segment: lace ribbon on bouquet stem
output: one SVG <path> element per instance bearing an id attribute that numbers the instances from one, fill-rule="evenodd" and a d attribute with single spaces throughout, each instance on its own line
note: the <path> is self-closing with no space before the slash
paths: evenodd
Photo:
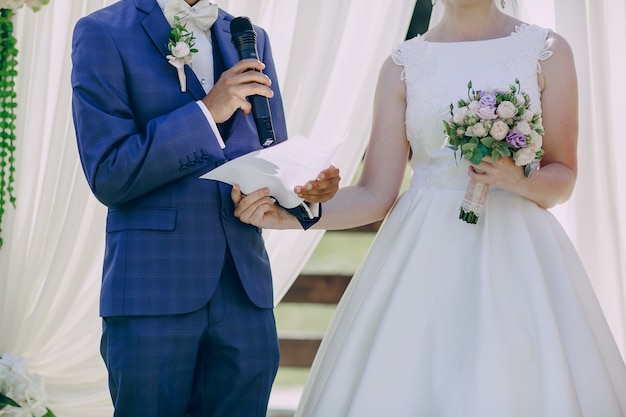
<path id="1" fill-rule="evenodd" d="M 489 185 L 480 183 L 476 183 L 473 179 L 470 179 L 460 208 L 459 219 L 472 224 L 476 224 L 484 209 L 485 202 L 489 191 Z"/>

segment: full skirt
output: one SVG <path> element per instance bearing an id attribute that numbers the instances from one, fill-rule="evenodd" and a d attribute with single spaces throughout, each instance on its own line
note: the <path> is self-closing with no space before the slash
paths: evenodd
<path id="1" fill-rule="evenodd" d="M 491 190 L 486 209 L 476 225 L 458 220 L 458 208 L 463 194 L 457 190 L 416 189 L 403 194 L 384 223 L 340 303 L 315 360 L 296 417 L 531 417 L 626 417 L 626 369 L 581 262 L 569 238 L 553 215 L 530 201 L 506 191 Z"/>

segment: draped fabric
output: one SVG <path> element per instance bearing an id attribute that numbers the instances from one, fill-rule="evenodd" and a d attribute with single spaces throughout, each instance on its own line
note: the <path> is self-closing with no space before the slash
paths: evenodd
<path id="1" fill-rule="evenodd" d="M 29 370 L 44 377 L 53 410 L 60 417 L 95 417 L 111 415 L 104 367 L 98 353 L 100 330 L 98 299 L 104 242 L 105 208 L 90 194 L 78 160 L 70 109 L 70 55 L 72 28 L 78 18 L 115 1 L 111 0 L 53 0 L 38 12 L 20 8 L 14 21 L 19 53 L 16 185 L 17 209 L 8 208 L 3 225 L 4 246 L 0 250 L 0 354 L 7 352 L 29 359 Z M 287 111 L 289 134 L 300 134 L 320 140 L 334 141 L 347 136 L 334 162 L 342 171 L 343 184 L 351 182 L 368 140 L 373 94 L 379 67 L 392 48 L 405 37 L 415 0 L 395 0 L 380 2 L 317 0 L 222 0 L 218 4 L 235 15 L 246 15 L 269 31 Z M 554 210 L 568 231 L 582 257 L 623 355 L 626 349 L 626 243 L 626 222 L 620 216 L 626 203 L 625 166 L 618 158 L 619 123 L 621 95 L 626 96 L 626 82 L 618 74 L 624 63 L 623 52 L 626 42 L 626 7 L 621 0 L 524 0 L 518 13 L 527 13 L 527 20 L 554 28 L 568 39 L 575 53 L 579 76 L 581 107 L 580 164 L 578 183 L 572 200 Z M 322 231 L 265 231 L 265 235 L 274 272 L 276 303 L 284 295 L 323 235 Z"/>

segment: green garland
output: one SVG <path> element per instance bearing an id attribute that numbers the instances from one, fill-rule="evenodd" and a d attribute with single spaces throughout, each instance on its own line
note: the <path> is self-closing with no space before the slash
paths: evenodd
<path id="1" fill-rule="evenodd" d="M 11 203 L 15 209 L 14 183 L 15 163 L 15 125 L 17 101 L 14 89 L 15 85 L 17 58 L 16 39 L 13 35 L 13 24 L 12 19 L 14 12 L 10 9 L 0 9 L 0 249 L 4 241 L 1 236 L 2 230 L 2 220 L 7 203 Z"/>

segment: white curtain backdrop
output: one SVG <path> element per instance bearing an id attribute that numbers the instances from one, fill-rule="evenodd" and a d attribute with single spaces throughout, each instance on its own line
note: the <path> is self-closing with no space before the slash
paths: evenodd
<path id="1" fill-rule="evenodd" d="M 626 164 L 621 159 L 623 154 L 619 146 L 623 138 L 623 98 L 626 94 L 626 81 L 623 75 L 623 69 L 626 65 L 626 3 L 622 0 L 523 0 L 530 20 L 554 29 L 568 40 L 574 53 L 579 81 L 580 127 L 578 155 L 579 159 L 579 173 L 574 194 L 568 203 L 552 209 L 574 242 L 590 276 L 593 285 L 622 354 L 626 359 L 626 219 L 621 217 L 626 214 Z"/>
<path id="2" fill-rule="evenodd" d="M 111 0 L 53 0 L 39 12 L 19 10 L 15 22 L 19 53 L 16 190 L 17 209 L 8 208 L 3 224 L 4 245 L 0 250 L 0 355 L 5 352 L 28 358 L 30 370 L 44 376 L 53 409 L 58 417 L 96 417 L 112 415 L 104 367 L 98 353 L 100 330 L 98 299 L 103 251 L 105 208 L 91 196 L 78 161 L 70 109 L 70 52 L 72 27 L 78 18 L 115 1 Z M 366 1 L 362 0 L 220 0 L 218 4 L 235 15 L 246 15 L 269 31 L 286 104 L 289 132 L 331 142 L 349 134 L 334 161 L 342 170 L 343 184 L 349 182 L 357 167 L 368 138 L 373 93 L 379 67 L 392 48 L 404 38 L 415 0 Z M 621 76 L 626 46 L 626 12 L 623 0 L 524 0 L 520 12 L 527 20 L 556 29 L 570 41 L 576 57 L 581 98 L 580 175 L 572 201 L 554 210 L 579 249 L 622 352 L 626 352 L 626 221 L 619 217 L 626 202 L 626 166 L 618 159 L 622 97 L 626 96 L 626 82 Z M 282 298 L 322 236 L 322 231 L 273 231 L 265 233 L 274 271 L 276 301 Z"/>

